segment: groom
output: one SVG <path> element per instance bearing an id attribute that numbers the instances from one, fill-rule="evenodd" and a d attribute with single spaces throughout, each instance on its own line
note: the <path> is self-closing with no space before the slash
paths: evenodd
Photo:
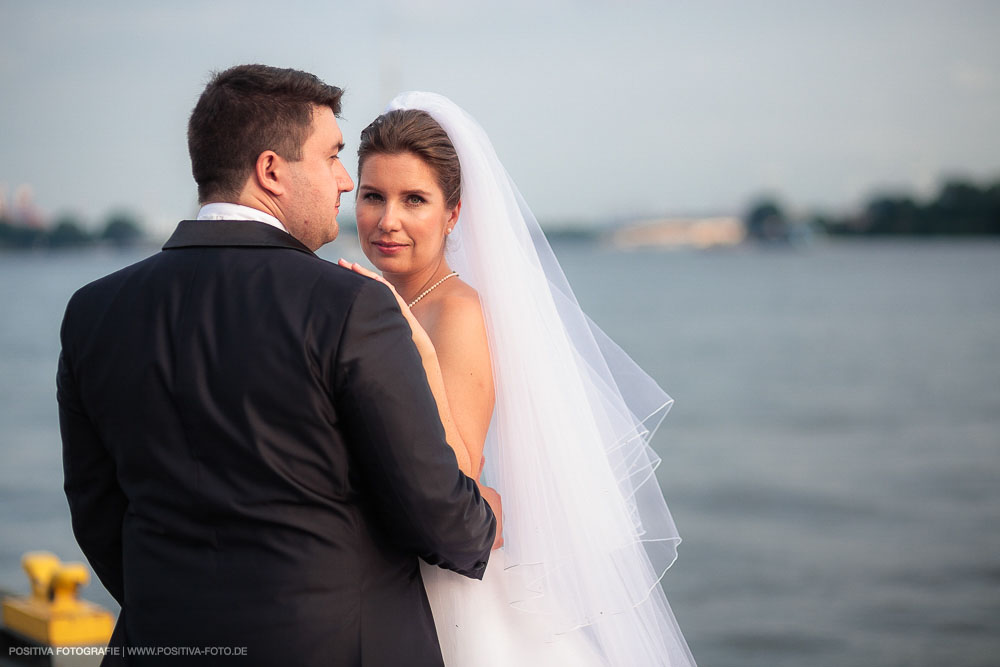
<path id="1" fill-rule="evenodd" d="M 213 77 L 191 115 L 187 140 L 202 207 L 197 220 L 181 222 L 161 253 L 81 288 L 70 301 L 63 324 L 58 389 L 66 490 L 77 540 L 103 584 L 123 607 L 112 643 L 129 664 L 146 664 L 152 655 L 169 664 L 310 665 L 441 665 L 441 656 L 415 556 L 473 578 L 481 578 L 498 530 L 494 515 L 473 480 L 462 474 L 448 445 L 409 329 L 388 288 L 314 256 L 313 251 L 337 237 L 340 196 L 354 186 L 339 158 L 345 144 L 336 120 L 342 91 L 304 72 L 253 65 L 234 67 Z M 497 495 L 485 488 L 482 494 L 497 504 Z"/>

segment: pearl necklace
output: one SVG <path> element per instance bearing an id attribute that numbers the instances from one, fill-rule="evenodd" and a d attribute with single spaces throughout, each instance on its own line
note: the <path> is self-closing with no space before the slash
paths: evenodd
<path id="1" fill-rule="evenodd" d="M 460 275 L 454 271 L 445 276 L 423 292 L 412 301 L 407 304 L 410 309 L 423 298 L 426 296 L 437 287 L 450 278 Z"/>

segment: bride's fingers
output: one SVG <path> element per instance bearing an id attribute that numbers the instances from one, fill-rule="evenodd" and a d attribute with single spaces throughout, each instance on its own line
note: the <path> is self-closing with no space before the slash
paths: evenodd
<path id="1" fill-rule="evenodd" d="M 343 258 L 337 261 L 339 265 L 352 270 L 362 275 L 374 278 L 376 275 L 370 271 L 369 271 L 356 262 L 351 262 Z"/>
<path id="2" fill-rule="evenodd" d="M 342 258 L 337 262 L 342 267 L 347 268 L 359 274 L 379 281 L 388 284 L 382 276 L 365 268 L 356 262 L 350 262 L 347 260 Z"/>

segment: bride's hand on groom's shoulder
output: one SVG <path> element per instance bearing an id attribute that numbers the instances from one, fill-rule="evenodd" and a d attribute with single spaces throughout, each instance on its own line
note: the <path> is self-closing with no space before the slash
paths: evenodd
<path id="1" fill-rule="evenodd" d="M 382 283 L 387 286 L 395 298 L 402 314 L 411 328 L 414 342 L 422 355 L 434 351 L 433 344 L 429 336 L 413 315 L 409 307 L 396 290 L 393 285 L 380 275 L 367 269 L 356 262 L 352 263 L 342 258 L 338 261 L 339 265 L 354 272 Z"/>
<path id="2" fill-rule="evenodd" d="M 338 261 L 338 265 L 354 272 L 382 283 L 387 286 L 400 304 L 401 310 L 405 308 L 408 311 L 406 304 L 402 299 L 392 284 L 387 281 L 384 277 L 362 266 L 356 262 L 351 262 L 341 257 Z"/>

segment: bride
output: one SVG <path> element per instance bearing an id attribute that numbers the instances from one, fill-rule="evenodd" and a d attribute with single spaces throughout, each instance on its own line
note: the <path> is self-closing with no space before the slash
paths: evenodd
<path id="1" fill-rule="evenodd" d="M 483 130 L 469 115 L 444 97 L 427 93 L 404 93 L 361 134 L 356 212 L 361 246 L 382 277 L 341 259 L 344 265 L 392 287 L 411 326 L 448 438 L 463 472 L 498 491 L 503 500 L 504 547 L 493 553 L 482 581 L 475 581 L 420 563 L 446 666 L 486 666 L 695 665 L 658 582 L 675 558 L 679 538 L 653 473 L 659 461 L 647 443 L 673 401 L 582 312 L 537 222 L 505 172 Z"/>

